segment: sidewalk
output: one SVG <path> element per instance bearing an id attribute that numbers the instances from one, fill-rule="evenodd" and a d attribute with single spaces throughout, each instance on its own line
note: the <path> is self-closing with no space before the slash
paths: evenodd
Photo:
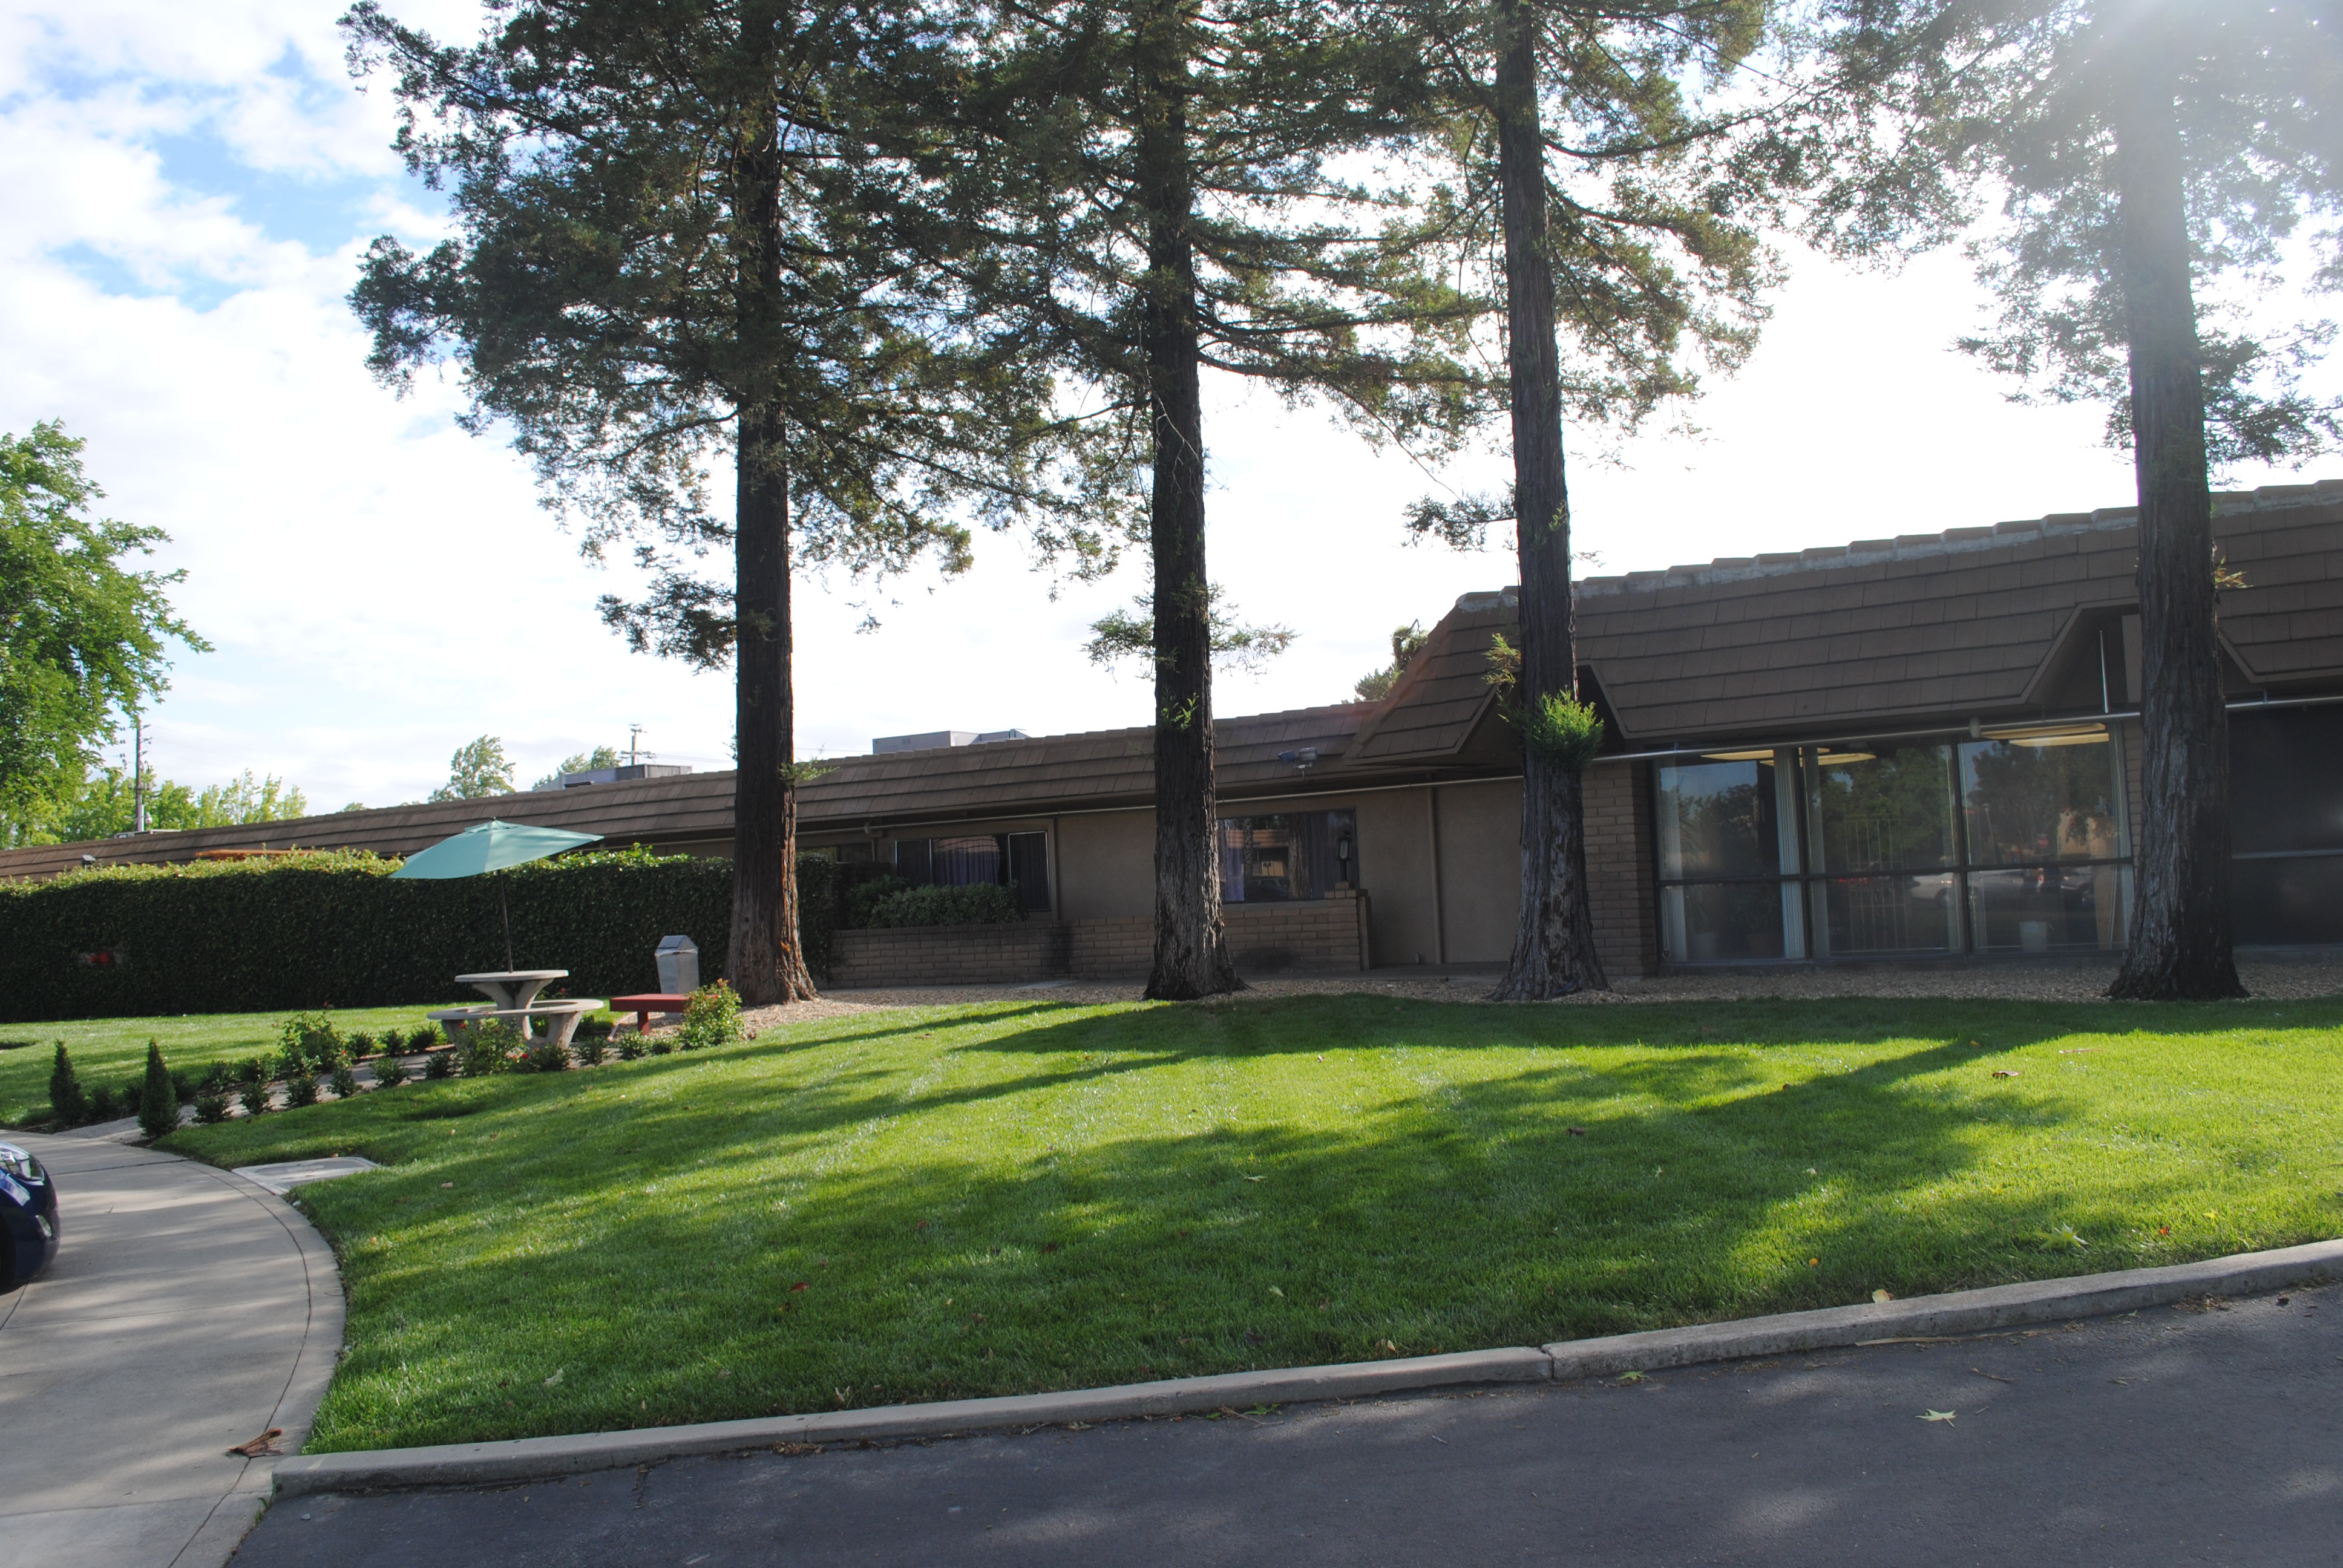
<path id="1" fill-rule="evenodd" d="M 329 1247 L 287 1203 L 234 1174 L 103 1137 L 9 1134 L 6 1138 L 32 1151 L 58 1180 L 63 1246 L 46 1273 L 0 1300 L 0 1524 L 8 1561 L 50 1568 L 218 1568 L 250 1526 L 273 1482 L 274 1459 L 244 1460 L 225 1452 L 277 1425 L 283 1452 L 297 1452 L 340 1350 L 344 1304 Z"/>

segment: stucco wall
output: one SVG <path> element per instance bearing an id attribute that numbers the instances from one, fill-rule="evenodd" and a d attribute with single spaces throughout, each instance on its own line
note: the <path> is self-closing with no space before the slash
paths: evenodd
<path id="1" fill-rule="evenodd" d="M 1515 930 L 1521 873 L 1521 785 L 1517 779 L 1440 785 L 1434 792 L 1439 825 L 1440 884 L 1445 962 L 1464 963 L 1504 962 L 1511 955 Z"/>
<path id="2" fill-rule="evenodd" d="M 1154 813 L 1137 810 L 1061 817 L 1057 822 L 1058 880 L 1063 906 L 1059 918 L 1069 921 L 1152 916 Z"/>
<path id="3" fill-rule="evenodd" d="M 1396 790 L 1356 796 L 1360 879 L 1371 896 L 1371 946 L 1373 962 L 1381 966 L 1435 962 L 1438 940 L 1434 925 L 1429 867 L 1431 837 L 1427 795 L 1421 790 Z"/>

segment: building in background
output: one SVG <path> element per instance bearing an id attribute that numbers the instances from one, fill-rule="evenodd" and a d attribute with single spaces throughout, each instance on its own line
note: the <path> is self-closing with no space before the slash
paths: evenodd
<path id="1" fill-rule="evenodd" d="M 1606 749 L 1587 774 L 1589 867 L 1601 950 L 1614 980 L 1679 966 L 1967 960 L 2113 953 L 2126 943 L 2139 801 L 2135 517 L 2127 508 L 1586 580 L 1579 585 L 1581 678 L 1606 721 Z M 1385 699 L 1219 720 L 1222 884 L 1239 966 L 1258 972 L 1411 964 L 1500 965 L 1511 950 L 1519 879 L 1519 750 L 1486 679 L 1491 643 L 1516 620 L 1511 590 L 1460 598 Z M 1018 888 L 1033 930 L 1020 937 L 873 934 L 840 948 L 839 982 L 1143 976 L 1152 940 L 1151 732 L 1133 729 L 1051 737 L 950 730 L 878 740 L 870 756 L 839 759 L 800 790 L 800 843 L 848 864 L 920 883 L 996 882 Z M 2225 567 L 2244 579 L 2220 595 L 2220 630 L 2231 711 L 2238 941 L 2261 948 L 2343 944 L 2343 483 L 2218 497 L 2215 527 Z M 49 876 L 86 862 L 186 860 L 206 849 L 337 847 L 405 854 L 488 815 L 697 854 L 729 852 L 730 773 L 600 781 L 589 788 L 0 853 L 0 876 Z"/>

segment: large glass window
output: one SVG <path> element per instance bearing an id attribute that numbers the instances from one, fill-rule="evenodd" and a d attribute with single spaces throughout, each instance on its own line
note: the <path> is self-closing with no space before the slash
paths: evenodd
<path id="1" fill-rule="evenodd" d="M 1051 909 L 1046 833 L 1036 831 L 1013 833 L 897 839 L 894 843 L 893 868 L 895 875 L 916 885 L 976 885 L 989 883 L 1016 888 L 1028 912 L 1046 912 Z"/>
<path id="2" fill-rule="evenodd" d="M 2068 731 L 1929 744 L 1860 744 L 1721 753 L 1654 767 L 1663 957 L 1677 962 L 2119 949 L 2124 944 L 2128 872 L 2117 747 L 2104 729 L 2071 727 Z"/>
<path id="3" fill-rule="evenodd" d="M 2240 943 L 2268 945 L 2343 943 L 2343 707 L 2319 708 L 2232 714 L 2230 721 L 2230 776 L 2236 937 Z"/>
<path id="4" fill-rule="evenodd" d="M 1222 900 L 1227 902 L 1320 900 L 1339 888 L 1356 886 L 1359 877 L 1354 812 L 1343 810 L 1287 813 L 1219 820 L 1217 834 Z"/>
<path id="5" fill-rule="evenodd" d="M 1799 865 L 1795 752 L 1762 750 L 1715 754 L 1697 761 L 1656 768 L 1662 944 L 1667 956 L 1693 963 L 1805 957 L 1795 910 L 1796 883 L 1782 878 Z"/>

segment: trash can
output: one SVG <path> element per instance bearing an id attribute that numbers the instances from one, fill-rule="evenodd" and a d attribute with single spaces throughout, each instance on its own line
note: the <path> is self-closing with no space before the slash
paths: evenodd
<path id="1" fill-rule="evenodd" d="M 662 938 L 656 950 L 659 990 L 672 994 L 688 994 L 700 988 L 698 948 L 687 935 L 670 935 Z"/>

